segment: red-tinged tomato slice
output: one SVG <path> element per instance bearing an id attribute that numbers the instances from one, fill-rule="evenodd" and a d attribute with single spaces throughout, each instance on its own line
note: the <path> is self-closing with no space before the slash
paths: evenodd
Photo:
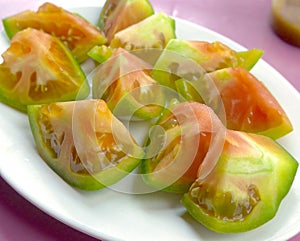
<path id="1" fill-rule="evenodd" d="M 178 103 L 168 109 L 161 119 L 157 122 L 149 136 L 148 145 L 146 149 L 146 156 L 141 166 L 141 170 L 144 175 L 144 179 L 147 184 L 157 189 L 172 192 L 182 193 L 187 191 L 192 183 L 196 180 L 199 175 L 204 176 L 208 175 L 214 167 L 222 148 L 224 137 L 225 129 L 223 125 L 212 109 L 205 105 L 195 102 Z M 203 169 L 198 173 L 199 165 L 203 165 Z"/>
<path id="2" fill-rule="evenodd" d="M 220 107 L 222 111 L 222 117 L 225 113 L 226 118 L 222 118 L 227 128 L 242 131 L 266 135 L 274 139 L 280 138 L 293 130 L 292 125 L 286 113 L 275 98 L 270 92 L 264 84 L 248 71 L 242 68 L 225 68 L 217 71 L 204 74 L 203 76 L 193 81 L 189 81 L 185 79 L 176 80 L 175 85 L 178 92 L 188 100 L 198 101 L 206 104 L 215 110 L 218 115 Z"/>
<path id="3" fill-rule="evenodd" d="M 28 106 L 28 114 L 32 132 L 35 140 L 38 152 L 46 163 L 64 180 L 71 185 L 77 188 L 87 190 L 94 190 L 103 188 L 111 185 L 117 182 L 130 173 L 139 164 L 141 156 L 140 148 L 136 144 L 126 127 L 119 120 L 114 117 L 103 100 L 82 100 L 80 101 L 60 102 L 41 105 L 32 105 Z"/>
<path id="4" fill-rule="evenodd" d="M 19 32 L 14 36 L 8 49 L 2 55 L 4 60 L 0 67 L 0 99 L 5 103 L 13 107 L 25 112 L 27 111 L 27 105 L 71 100 L 85 98 L 89 93 L 89 87 L 84 74 L 81 68 L 67 49 L 58 39 L 50 35 L 37 30 L 29 28 Z"/>
<path id="5" fill-rule="evenodd" d="M 150 16 L 154 13 L 151 3 L 147 0 L 107 0 L 103 8 L 102 8 L 98 23 L 98 26 L 102 29 L 106 36 L 109 44 L 113 38 L 116 33 L 132 25 L 137 23 Z"/>
<path id="6" fill-rule="evenodd" d="M 244 131 L 266 135 L 274 139 L 284 136 L 293 130 L 292 125 L 287 115 L 281 106 L 264 84 L 260 81 L 252 74 L 246 70 L 241 68 L 229 68 L 206 74 L 207 81 L 213 80 L 220 94 L 226 113 L 226 124 L 229 129 Z"/>
<path id="7" fill-rule="evenodd" d="M 164 95 L 162 90 L 156 81 L 152 79 L 150 75 L 152 67 L 147 63 L 135 55 L 121 48 L 119 48 L 114 50 L 112 56 L 95 70 L 92 84 L 93 98 L 100 98 L 106 101 L 110 109 L 118 116 L 133 116 L 144 119 L 148 119 L 158 116 L 161 112 L 164 106 Z"/>
<path id="8" fill-rule="evenodd" d="M 100 30 L 95 27 L 95 26 L 79 15 L 68 11 L 51 3 L 47 2 L 40 6 L 37 12 L 27 10 L 1 20 L 3 21 L 3 25 L 8 37 L 11 38 L 18 32 L 29 27 L 43 31 L 59 38 L 71 51 L 76 60 L 80 63 L 87 59 L 88 57 L 87 53 L 96 45 L 101 45 L 106 43 L 106 39 Z"/>
<path id="9" fill-rule="evenodd" d="M 204 178 L 199 178 L 193 183 L 188 192 L 182 197 L 182 202 L 192 216 L 199 222 L 209 229 L 221 233 L 235 233 L 248 231 L 256 228 L 271 220 L 277 212 L 283 199 L 289 191 L 293 182 L 298 166 L 298 162 L 277 143 L 269 137 L 260 135 L 228 130 L 226 136 L 223 150 L 213 170 Z"/>

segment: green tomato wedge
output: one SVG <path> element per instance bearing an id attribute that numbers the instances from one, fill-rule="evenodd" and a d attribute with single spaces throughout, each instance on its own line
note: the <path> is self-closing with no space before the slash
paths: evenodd
<path id="1" fill-rule="evenodd" d="M 9 47 L 2 55 L 4 60 L 0 67 L 0 100 L 4 103 L 9 105 L 23 112 L 27 112 L 27 105 L 82 99 L 88 96 L 90 90 L 84 74 L 80 66 L 66 47 L 56 38 L 48 34 L 38 30 L 28 28 L 17 33 L 12 39 Z"/>
<path id="2" fill-rule="evenodd" d="M 182 201 L 188 212 L 199 222 L 209 229 L 221 233 L 235 233 L 248 231 L 257 228 L 270 220 L 274 217 L 278 210 L 282 201 L 289 191 L 293 182 L 298 166 L 297 161 L 278 144 L 273 140 L 265 136 L 228 130 L 223 150 L 214 169 L 209 173 L 198 178 L 192 185 L 188 193 L 184 194 Z"/>
<path id="3" fill-rule="evenodd" d="M 141 21 L 126 28 L 116 33 L 110 44 L 111 48 L 116 48 L 120 47 L 125 49 L 129 51 L 140 49 L 164 49 L 170 40 L 176 38 L 175 27 L 175 20 L 169 16 L 164 13 L 156 13 Z"/>
<path id="4" fill-rule="evenodd" d="M 189 80 L 193 80 L 203 73 L 210 72 L 220 69 L 231 67 L 238 67 L 250 70 L 260 58 L 264 52 L 258 49 L 254 49 L 238 52 L 232 49 L 226 45 L 220 42 L 211 42 L 192 40 L 171 39 L 154 66 L 153 76 L 158 82 L 175 89 L 174 83 L 177 79 L 184 78 Z M 199 69 L 197 74 L 197 64 Z"/>
<path id="5" fill-rule="evenodd" d="M 146 143 L 145 154 L 144 160 L 141 164 L 141 173 L 146 184 L 156 189 L 176 193 L 184 193 L 188 190 L 190 186 L 197 178 L 199 166 L 207 159 L 211 159 L 218 153 L 213 146 L 219 146 L 222 142 L 225 128 L 220 120 L 213 111 L 212 109 L 205 105 L 195 102 L 186 102 L 178 103 L 174 102 L 163 112 L 161 117 L 152 127 Z"/>
<path id="6" fill-rule="evenodd" d="M 116 33 L 132 25 L 137 23 L 150 16 L 154 14 L 154 10 L 151 4 L 148 0 L 107 0 L 101 11 L 100 16 L 98 22 L 98 26 L 102 29 L 106 36 L 109 44 L 114 37 Z"/>
<path id="7" fill-rule="evenodd" d="M 78 101 L 60 102 L 41 105 L 32 105 L 28 106 L 28 114 L 31 128 L 38 152 L 44 161 L 64 180 L 70 185 L 83 190 L 97 190 L 111 185 L 119 181 L 135 169 L 140 162 L 142 154 L 134 139 L 124 125 L 115 117 L 112 114 L 103 100 L 82 100 Z"/>
<path id="8" fill-rule="evenodd" d="M 129 52 L 121 48 L 113 50 L 112 56 L 95 70 L 92 80 L 92 88 L 93 98 L 100 98 L 105 100 L 111 111 L 118 117 L 136 117 L 140 119 L 149 119 L 159 116 L 164 106 L 165 99 L 163 91 L 155 80 L 150 76 L 152 67 L 142 59 L 133 54 L 136 52 Z"/>

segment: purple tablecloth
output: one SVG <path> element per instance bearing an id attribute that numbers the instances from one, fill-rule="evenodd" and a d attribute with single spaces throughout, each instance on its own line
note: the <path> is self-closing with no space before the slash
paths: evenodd
<path id="1" fill-rule="evenodd" d="M 170 15 L 186 19 L 211 29 L 234 40 L 247 48 L 260 48 L 264 50 L 263 59 L 278 70 L 299 92 L 300 88 L 299 69 L 300 65 L 300 48 L 295 47 L 288 44 L 279 39 L 272 31 L 270 27 L 270 12 L 271 0 L 257 1 L 225 0 L 220 1 L 218 0 L 151 0 L 156 11 L 163 11 Z M 17 193 L 0 177 L 0 241 L 28 241 L 39 240 L 37 241 L 72 240 L 91 241 L 95 239 L 71 228 L 44 213 L 30 203 Z M 22 0 L 0 0 L 0 19 L 22 10 L 30 8 L 35 9 L 44 1 Z M 300 234 L 290 240 L 291 241 L 300 240 Z M 60 0 L 55 0 L 56 5 L 60 3 Z M 84 1 L 89 4 L 89 0 Z"/>

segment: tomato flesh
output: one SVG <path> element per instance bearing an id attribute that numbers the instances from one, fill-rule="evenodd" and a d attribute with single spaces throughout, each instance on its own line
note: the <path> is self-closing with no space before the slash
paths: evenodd
<path id="1" fill-rule="evenodd" d="M 114 184 L 130 173 L 139 163 L 141 156 L 136 152 L 128 152 L 128 145 L 132 145 L 131 150 L 135 148 L 135 142 L 125 127 L 112 114 L 109 110 L 105 102 L 101 100 L 82 100 L 80 101 L 61 102 L 41 105 L 32 105 L 28 106 L 28 115 L 33 135 L 36 142 L 37 148 L 41 156 L 50 167 L 69 184 L 80 189 L 91 190 L 96 190 Z M 116 140 L 115 133 L 124 134 L 122 138 L 126 141 L 127 149 L 124 149 L 125 144 Z"/>
<path id="2" fill-rule="evenodd" d="M 154 78 L 160 83 L 167 86 L 175 89 L 175 81 L 182 78 L 192 81 L 200 77 L 205 73 L 229 67 L 237 67 L 244 68 L 248 70 L 252 68 L 262 55 L 262 51 L 258 49 L 253 49 L 240 52 L 235 51 L 219 41 L 213 42 L 190 40 L 171 39 L 159 58 L 154 67 L 153 74 Z"/>
<path id="3" fill-rule="evenodd" d="M 121 48 L 119 48 L 114 50 L 111 57 L 96 69 L 93 79 L 93 84 L 92 89 L 94 98 L 101 98 L 105 100 L 112 111 L 118 116 L 134 116 L 143 119 L 153 118 L 159 115 L 164 105 L 164 96 L 162 91 L 156 81 L 151 78 L 150 73 L 151 66 L 147 63 L 133 54 Z"/>
<path id="4" fill-rule="evenodd" d="M 110 45 L 113 48 L 117 48 L 121 47 L 129 51 L 140 49 L 164 49 L 170 40 L 176 38 L 175 27 L 175 20 L 169 16 L 163 13 L 156 13 L 139 22 L 124 29 L 115 34 L 113 39 L 111 40 Z"/>
<path id="5" fill-rule="evenodd" d="M 229 129 L 244 131 L 266 135 L 274 139 L 284 136 L 293 130 L 292 125 L 287 115 L 276 99 L 274 97 L 269 91 L 256 77 L 246 70 L 239 68 L 229 68 L 207 74 L 207 81 L 213 80 L 219 92 L 225 108 L 227 125 Z"/>
<path id="6" fill-rule="evenodd" d="M 260 135 L 228 130 L 226 134 L 226 139 L 222 153 L 213 171 L 203 178 L 198 178 L 192 185 L 188 193 L 183 196 L 182 202 L 192 216 L 198 221 L 211 230 L 222 233 L 231 233 L 248 231 L 257 227 L 271 220 L 275 215 L 281 202 L 290 189 L 298 167 L 297 161 L 278 144 L 270 138 Z"/>
<path id="7" fill-rule="evenodd" d="M 109 44 L 113 38 L 116 33 L 132 25 L 137 23 L 150 16 L 154 13 L 151 3 L 147 0 L 107 0 L 103 8 L 102 8 L 98 23 L 98 26 L 102 29 L 106 36 Z"/>
<path id="8" fill-rule="evenodd" d="M 80 63 L 88 58 L 87 52 L 96 45 L 101 45 L 106 43 L 106 39 L 100 31 L 93 25 L 81 17 L 66 10 L 51 3 L 45 3 L 39 7 L 38 12 L 35 12 L 28 10 L 6 18 L 3 21 L 4 28 L 9 38 L 11 38 L 18 32 L 29 27 L 37 29 L 53 35 L 61 40 L 71 51 L 76 60 Z"/>
<path id="9" fill-rule="evenodd" d="M 10 46 L 2 55 L 4 60 L 0 67 L 0 75 L 1 79 L 0 88 L 0 97 L 4 103 L 8 104 L 22 111 L 26 112 L 27 108 L 26 106 L 30 104 L 48 103 L 50 102 L 71 100 L 85 98 L 89 92 L 89 87 L 84 74 L 80 67 L 66 48 L 59 40 L 50 35 L 37 30 L 29 28 L 17 33 L 12 40 Z"/>
<path id="10" fill-rule="evenodd" d="M 225 68 L 223 69 L 204 74 L 195 80 L 191 81 L 184 79 L 180 79 L 176 80 L 175 85 L 177 91 L 183 95 L 187 100 L 191 100 L 206 104 L 215 110 L 216 114 L 224 116 L 222 118 L 227 128 L 234 130 L 260 134 L 268 136 L 274 139 L 277 139 L 287 134 L 294 129 L 286 113 L 275 98 L 266 87 L 263 83 L 258 80 L 255 76 L 248 71 L 242 68 Z"/>
<path id="11" fill-rule="evenodd" d="M 161 132 L 153 133 L 149 138 L 150 145 L 147 149 L 146 154 L 150 157 L 143 161 L 141 169 L 146 183 L 156 188 L 171 192 L 182 193 L 186 192 L 190 186 L 196 179 L 198 175 L 198 170 L 207 155 L 209 148 L 212 148 L 211 143 L 216 140 L 216 133 L 218 133 L 218 138 L 222 141 L 220 137 L 222 134 L 223 124 L 209 107 L 199 103 L 193 102 L 186 102 L 176 104 L 168 110 L 168 114 L 163 115 L 155 125 L 163 128 L 164 132 L 165 141 L 160 150 L 155 154 L 157 146 L 152 146 L 150 141 L 161 142 Z M 217 155 L 217 151 L 213 155 Z"/>

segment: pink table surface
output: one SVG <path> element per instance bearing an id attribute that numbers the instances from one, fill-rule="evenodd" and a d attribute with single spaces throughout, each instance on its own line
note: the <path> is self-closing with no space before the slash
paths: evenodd
<path id="1" fill-rule="evenodd" d="M 263 59 L 278 70 L 299 92 L 300 88 L 300 73 L 299 69 L 300 65 L 300 48 L 295 47 L 288 44 L 279 39 L 272 31 L 270 27 L 270 12 L 271 0 L 258 0 L 252 1 L 230 0 L 162 0 L 153 0 L 151 1 L 156 11 L 162 11 L 173 16 L 183 18 L 211 29 L 232 39 L 247 48 L 260 48 L 264 50 Z M 31 241 L 35 240 L 42 241 L 65 241 L 69 240 L 82 241 L 91 241 L 97 240 L 72 228 L 49 216 L 26 200 L 9 186 L 3 178 L 0 178 L 0 241 Z M 44 1 L 22 0 L 0 0 L 0 19 L 22 10 L 30 8 L 35 9 Z M 300 233 L 290 240 L 291 241 L 300 240 Z M 60 4 L 60 0 L 53 0 L 56 4 Z M 4 29 L 1 24 L 0 29 Z M 84 1 L 88 4 L 89 0 Z"/>

